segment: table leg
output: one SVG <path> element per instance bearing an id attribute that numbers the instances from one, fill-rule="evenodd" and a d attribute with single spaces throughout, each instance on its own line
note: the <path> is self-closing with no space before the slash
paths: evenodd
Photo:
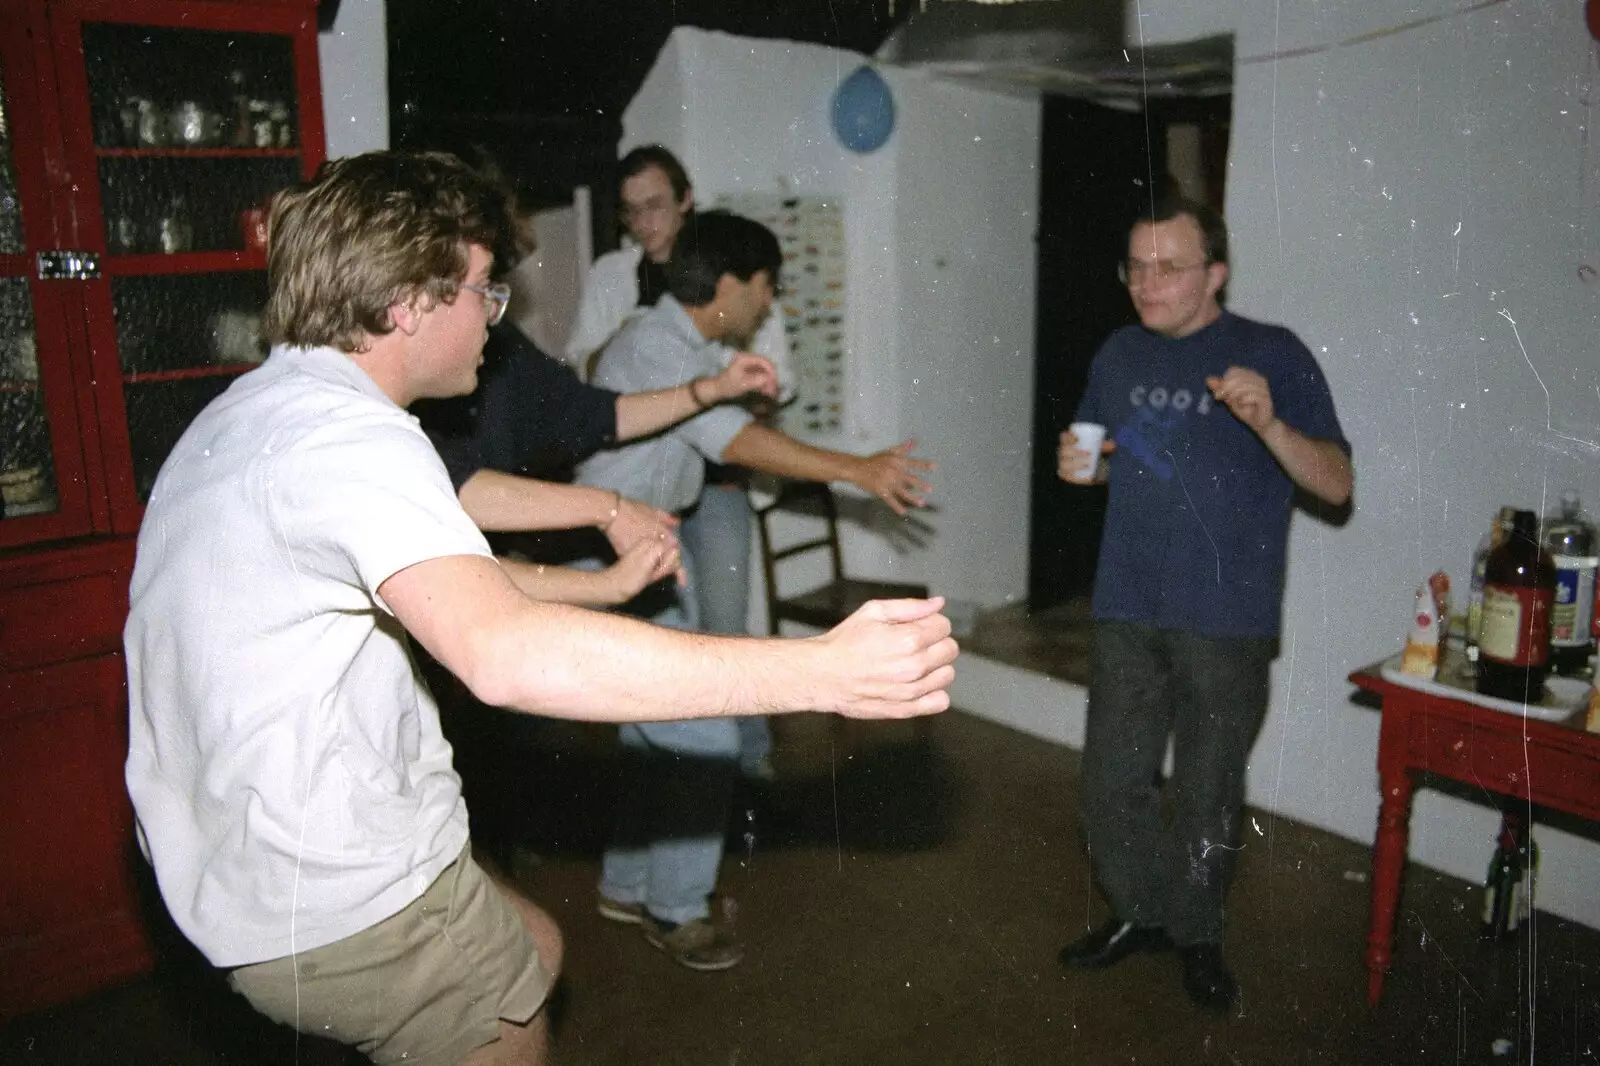
<path id="1" fill-rule="evenodd" d="M 1394 921 L 1407 846 L 1409 813 L 1413 789 L 1412 777 L 1402 768 L 1380 771 L 1381 802 L 1373 861 L 1373 881 L 1368 943 L 1365 958 L 1369 973 L 1367 998 L 1369 1005 L 1376 1005 L 1380 998 L 1385 976 L 1391 961 Z"/>

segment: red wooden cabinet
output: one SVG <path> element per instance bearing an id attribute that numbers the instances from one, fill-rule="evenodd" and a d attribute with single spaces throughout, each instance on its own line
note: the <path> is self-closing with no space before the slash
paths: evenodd
<path id="1" fill-rule="evenodd" d="M 324 158 L 323 122 L 316 52 L 315 0 L 0 0 L 0 502 L 0 814 L 0 1017 L 69 998 L 149 965 L 131 882 L 132 819 L 122 782 L 127 703 L 120 645 L 134 535 L 158 467 L 194 414 L 264 356 L 258 329 L 266 292 L 264 251 L 252 230 L 250 213 L 278 189 L 310 175 Z"/>

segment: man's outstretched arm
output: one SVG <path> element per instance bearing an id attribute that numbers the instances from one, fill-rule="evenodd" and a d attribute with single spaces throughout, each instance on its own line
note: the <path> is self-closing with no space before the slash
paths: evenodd
<path id="1" fill-rule="evenodd" d="M 919 474 L 933 470 L 934 464 L 911 455 L 915 442 L 910 440 L 866 457 L 807 445 L 779 431 L 754 423 L 744 426 L 723 451 L 720 461 L 783 477 L 824 482 L 848 482 L 885 501 L 897 514 L 905 514 L 908 508 L 924 506 L 930 486 Z"/>
<path id="2" fill-rule="evenodd" d="M 645 721 L 816 710 L 863 718 L 906 718 L 946 710 L 957 649 L 939 599 L 874 601 L 826 634 L 802 639 L 762 639 L 712 636 L 667 629 L 622 616 L 533 601 L 519 591 L 498 563 L 484 556 L 447 556 L 415 564 L 387 578 L 377 590 L 398 619 L 431 655 L 460 678 L 484 703 L 544 715 L 594 721 Z"/>

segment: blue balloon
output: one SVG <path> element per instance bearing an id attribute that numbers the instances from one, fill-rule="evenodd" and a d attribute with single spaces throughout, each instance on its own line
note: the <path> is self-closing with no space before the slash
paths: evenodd
<path id="1" fill-rule="evenodd" d="M 842 144 L 853 152 L 868 153 L 876 150 L 888 140 L 894 126 L 894 104 L 889 86 L 871 66 L 862 65 L 837 87 L 832 104 L 832 118 L 835 131 Z"/>

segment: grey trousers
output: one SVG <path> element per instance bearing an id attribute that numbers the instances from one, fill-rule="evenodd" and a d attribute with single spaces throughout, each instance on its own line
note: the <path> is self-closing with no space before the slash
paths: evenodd
<path id="1" fill-rule="evenodd" d="M 1239 836 L 1247 758 L 1267 708 L 1270 666 L 1278 648 L 1276 638 L 1208 638 L 1187 632 L 1119 622 L 1096 622 L 1080 798 L 1082 826 L 1093 869 L 1117 917 L 1142 925 L 1163 927 L 1179 946 L 1223 941 L 1224 897 Z M 1174 743 L 1171 825 L 1163 819 L 1158 778 L 1169 734 Z"/>

